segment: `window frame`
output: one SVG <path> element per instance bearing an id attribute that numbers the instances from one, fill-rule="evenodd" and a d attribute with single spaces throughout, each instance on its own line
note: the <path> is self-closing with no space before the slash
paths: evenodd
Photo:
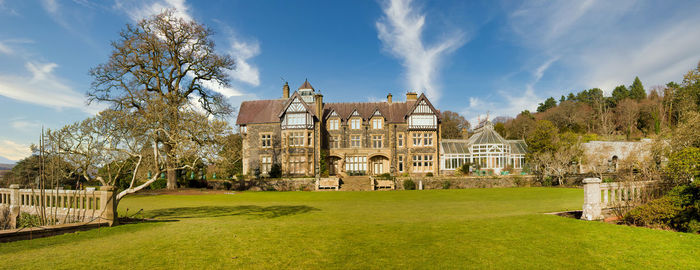
<path id="1" fill-rule="evenodd" d="M 268 148 L 272 148 L 272 133 L 260 133 L 260 142 L 261 148 L 265 148 L 264 149 Z M 267 141 L 267 146 L 266 144 Z"/>
<path id="2" fill-rule="evenodd" d="M 350 144 L 351 148 L 361 148 L 362 146 L 362 136 L 357 134 L 354 134 L 350 135 Z"/>
<path id="3" fill-rule="evenodd" d="M 383 148 L 383 135 L 372 135 L 371 142 L 372 140 L 372 148 L 377 149 Z"/>
<path id="4" fill-rule="evenodd" d="M 352 117 L 349 122 L 350 129 L 355 130 L 360 130 L 362 127 L 362 118 L 358 117 Z"/>

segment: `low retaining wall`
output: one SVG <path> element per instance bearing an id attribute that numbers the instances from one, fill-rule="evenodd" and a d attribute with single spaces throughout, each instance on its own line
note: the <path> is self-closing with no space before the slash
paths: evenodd
<path id="1" fill-rule="evenodd" d="M 311 191 L 315 190 L 316 183 L 315 178 L 289 178 L 285 179 L 284 178 L 280 179 L 269 179 L 249 180 L 245 181 L 245 189 L 255 191 Z"/>
<path id="2" fill-rule="evenodd" d="M 468 176 L 464 177 L 450 176 L 424 177 L 400 177 L 396 178 L 396 189 L 403 189 L 403 182 L 410 179 L 416 183 L 416 187 L 418 190 L 419 184 L 422 180 L 423 189 L 443 189 L 448 181 L 449 183 L 449 189 L 455 189 L 478 188 L 493 188 L 516 187 L 527 187 L 537 185 L 535 181 L 535 177 L 530 175 L 522 176 L 514 175 L 512 176 L 506 176 L 480 177 Z"/>
<path id="3" fill-rule="evenodd" d="M 40 227 L 5 230 L 0 230 L 0 243 L 10 242 L 23 240 L 27 240 L 58 235 L 79 231 L 83 231 L 101 227 L 107 227 L 111 225 L 107 222 L 93 222 L 91 223 L 78 223 L 64 224 Z"/>

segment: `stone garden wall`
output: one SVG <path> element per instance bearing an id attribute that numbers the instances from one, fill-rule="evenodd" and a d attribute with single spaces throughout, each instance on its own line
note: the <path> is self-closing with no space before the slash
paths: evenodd
<path id="1" fill-rule="evenodd" d="M 510 176 L 465 176 L 448 176 L 426 177 L 400 177 L 396 178 L 396 189 L 403 189 L 403 182 L 410 179 L 416 183 L 416 188 L 418 188 L 420 182 L 422 181 L 423 189 L 444 189 L 447 185 L 451 189 L 482 188 L 516 187 L 526 187 L 538 185 L 535 181 L 535 177 L 529 175 L 525 176 L 515 175 Z"/>

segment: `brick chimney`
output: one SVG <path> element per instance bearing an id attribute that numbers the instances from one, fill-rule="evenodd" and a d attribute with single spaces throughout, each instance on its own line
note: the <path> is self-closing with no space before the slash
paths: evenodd
<path id="1" fill-rule="evenodd" d="M 290 97 L 290 89 L 288 83 L 289 82 L 285 82 L 284 86 L 283 87 L 283 94 L 282 98 L 287 99 Z"/>
<path id="2" fill-rule="evenodd" d="M 323 115 L 322 116 L 323 110 L 323 95 L 318 93 L 314 95 L 314 99 L 316 108 L 316 114 L 319 119 L 322 119 Z"/>
<path id="3" fill-rule="evenodd" d="M 406 100 L 407 102 L 416 101 L 417 99 L 417 93 L 415 92 L 407 92 L 406 95 Z"/>
<path id="4" fill-rule="evenodd" d="M 390 92 L 387 96 L 387 102 L 388 104 L 392 104 L 392 95 Z"/>

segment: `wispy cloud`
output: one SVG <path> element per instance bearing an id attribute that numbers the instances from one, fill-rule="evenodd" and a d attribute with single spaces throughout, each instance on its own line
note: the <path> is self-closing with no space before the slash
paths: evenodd
<path id="1" fill-rule="evenodd" d="M 0 75 L 0 95 L 17 100 L 25 102 L 59 109 L 62 108 L 77 108 L 92 114 L 100 110 L 95 106 L 86 107 L 84 95 L 75 91 L 61 78 L 54 75 L 54 70 L 59 66 L 55 63 L 26 62 L 25 66 L 26 70 L 30 75 Z"/>
<path id="2" fill-rule="evenodd" d="M 426 44 L 422 36 L 424 29 L 426 17 L 420 10 L 414 7 L 411 0 L 390 0 L 382 4 L 384 15 L 376 23 L 379 38 L 382 42 L 386 51 L 401 60 L 406 73 L 407 86 L 418 92 L 426 92 L 429 97 L 436 102 L 441 98 L 441 89 L 438 81 L 441 67 L 445 57 L 463 45 L 466 41 L 464 33 L 458 30 L 449 34 L 442 40 L 433 44 Z"/>
<path id="3" fill-rule="evenodd" d="M 185 20 L 192 20 L 192 17 L 189 13 L 189 6 L 185 4 L 185 0 L 152 0 L 148 1 L 132 0 L 116 0 L 115 5 L 116 8 L 125 12 L 129 16 L 131 20 L 136 21 L 158 14 L 168 9 L 175 9 L 174 15 Z"/>
<path id="4" fill-rule="evenodd" d="M 245 42 L 238 40 L 232 36 L 231 41 L 231 46 L 227 53 L 233 56 L 236 63 L 236 69 L 231 71 L 230 75 L 233 79 L 255 86 L 259 86 L 260 84 L 259 71 L 257 67 L 248 62 L 250 59 L 260 54 L 260 47 L 258 41 L 250 42 Z"/>
<path id="5" fill-rule="evenodd" d="M 32 121 L 21 119 L 16 119 L 11 121 L 11 126 L 15 129 L 19 131 L 24 131 L 28 129 L 34 129 L 40 127 L 40 123 L 36 121 Z"/>
<path id="6" fill-rule="evenodd" d="M 29 146 L 20 144 L 9 140 L 4 139 L 0 139 L 0 156 L 7 158 L 11 160 L 16 161 L 20 160 L 32 154 L 30 150 Z"/>
<path id="7" fill-rule="evenodd" d="M 260 46 L 258 41 L 245 41 L 237 35 L 233 29 L 222 23 L 222 26 L 227 34 L 230 45 L 224 52 L 232 56 L 236 64 L 236 69 L 228 71 L 228 74 L 234 82 L 233 85 L 225 86 L 213 81 L 206 81 L 202 83 L 203 86 L 219 93 L 228 98 L 248 95 L 235 85 L 235 82 L 241 82 L 255 87 L 260 85 L 260 77 L 258 68 L 250 60 L 261 53 Z M 125 12 L 134 22 L 160 13 L 168 9 L 174 10 L 174 16 L 187 20 L 193 20 L 190 9 L 185 0 L 157 0 L 147 1 L 117 0 L 114 7 Z"/>
<path id="8" fill-rule="evenodd" d="M 565 81 L 578 87 L 585 88 L 599 87 L 609 94 L 616 85 L 629 83 L 638 75 L 647 86 L 662 84 L 674 80 L 679 80 L 683 74 L 694 66 L 700 58 L 700 54 L 697 50 L 700 45 L 700 19 L 697 15 L 700 10 L 700 3 L 687 2 L 682 5 L 670 6 L 660 3 L 643 3 L 633 0 L 607 1 L 586 0 L 582 1 L 545 2 L 527 1 L 508 14 L 510 28 L 515 34 L 515 41 L 541 54 L 533 57 L 542 59 L 550 55 L 559 55 L 557 62 L 567 69 L 570 78 Z M 570 89 L 573 85 L 562 85 L 560 91 Z M 538 93 L 542 90 L 534 88 Z"/>

